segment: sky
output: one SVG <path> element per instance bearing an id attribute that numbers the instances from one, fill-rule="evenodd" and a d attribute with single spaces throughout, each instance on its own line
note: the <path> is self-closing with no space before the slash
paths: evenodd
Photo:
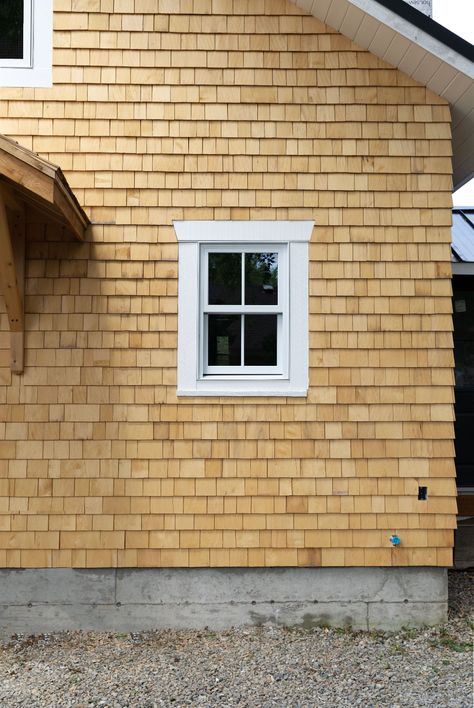
<path id="1" fill-rule="evenodd" d="M 433 0 L 433 19 L 474 44 L 474 0 Z M 453 194 L 453 200 L 454 206 L 474 206 L 474 178 L 470 182 Z"/>

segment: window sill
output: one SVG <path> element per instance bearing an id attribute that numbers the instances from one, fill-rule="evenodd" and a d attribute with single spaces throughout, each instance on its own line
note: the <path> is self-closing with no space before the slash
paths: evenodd
<path id="1" fill-rule="evenodd" d="M 241 389 L 228 389 L 224 390 L 201 390 L 191 391 L 177 390 L 177 397 L 222 397 L 226 396 L 239 397 L 307 397 L 307 390 L 298 391 L 292 390 L 287 391 L 273 390 L 264 391 L 260 390 L 252 390 L 244 391 Z"/>
<path id="2" fill-rule="evenodd" d="M 195 388 L 186 389 L 178 387 L 177 396 L 193 396 L 197 397 L 206 396 L 246 396 L 273 397 L 277 396 L 286 397 L 306 397 L 308 392 L 307 387 L 293 387 L 288 379 L 284 380 L 272 378 L 260 379 L 244 379 L 237 377 L 230 377 L 226 378 L 197 380 Z"/>

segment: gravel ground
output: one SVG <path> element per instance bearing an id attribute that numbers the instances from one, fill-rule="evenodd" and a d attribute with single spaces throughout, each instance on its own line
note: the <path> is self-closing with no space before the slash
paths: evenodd
<path id="1" fill-rule="evenodd" d="M 340 708 L 359 706 L 366 708 L 413 708 L 418 706 L 472 708 L 473 698 L 474 571 L 450 573 L 450 618 L 447 624 L 438 629 L 409 630 L 395 634 L 349 632 L 342 630 L 315 629 L 308 631 L 271 627 L 238 629 L 220 632 L 202 631 L 162 631 L 133 634 L 114 634 L 69 632 L 31 637 L 18 636 L 0 646 L 0 706 L 91 708 L 101 706 L 109 708 L 168 706 L 243 706 L 254 707 L 318 706 Z"/>

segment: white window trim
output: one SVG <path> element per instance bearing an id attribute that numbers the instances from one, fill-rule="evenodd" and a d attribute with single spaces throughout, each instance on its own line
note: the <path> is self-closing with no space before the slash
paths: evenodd
<path id="1" fill-rule="evenodd" d="M 53 16 L 53 0 L 25 0 L 25 24 L 24 39 L 25 55 L 23 59 L 14 60 L 10 59 L 0 60 L 0 87 L 52 87 L 52 38 Z"/>
<path id="2" fill-rule="evenodd" d="M 174 221 L 179 247 L 178 312 L 178 379 L 177 396 L 306 396 L 308 388 L 308 245 L 314 225 L 314 221 Z M 287 369 L 284 375 L 237 375 L 202 376 L 200 372 L 200 257 L 201 245 L 214 243 L 229 244 L 287 244 L 289 288 L 289 329 L 287 353 L 288 358 Z"/>

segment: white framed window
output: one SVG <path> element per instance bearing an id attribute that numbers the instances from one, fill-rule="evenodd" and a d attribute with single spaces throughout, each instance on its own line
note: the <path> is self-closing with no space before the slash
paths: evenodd
<path id="1" fill-rule="evenodd" d="M 53 0 L 1 0 L 0 5 L 0 87 L 48 87 L 52 85 L 52 36 Z"/>
<path id="2" fill-rule="evenodd" d="M 208 395 L 287 396 L 305 396 L 308 388 L 308 245 L 313 226 L 313 221 L 176 221 L 174 225 L 179 245 L 178 308 L 178 396 Z"/>
<path id="3" fill-rule="evenodd" d="M 287 360 L 284 342 L 288 337 L 288 299 L 287 244 L 257 244 L 202 244 L 200 251 L 200 305 L 199 309 L 201 340 L 200 354 L 202 358 L 201 369 L 204 376 L 219 375 L 282 375 L 287 373 Z"/>

